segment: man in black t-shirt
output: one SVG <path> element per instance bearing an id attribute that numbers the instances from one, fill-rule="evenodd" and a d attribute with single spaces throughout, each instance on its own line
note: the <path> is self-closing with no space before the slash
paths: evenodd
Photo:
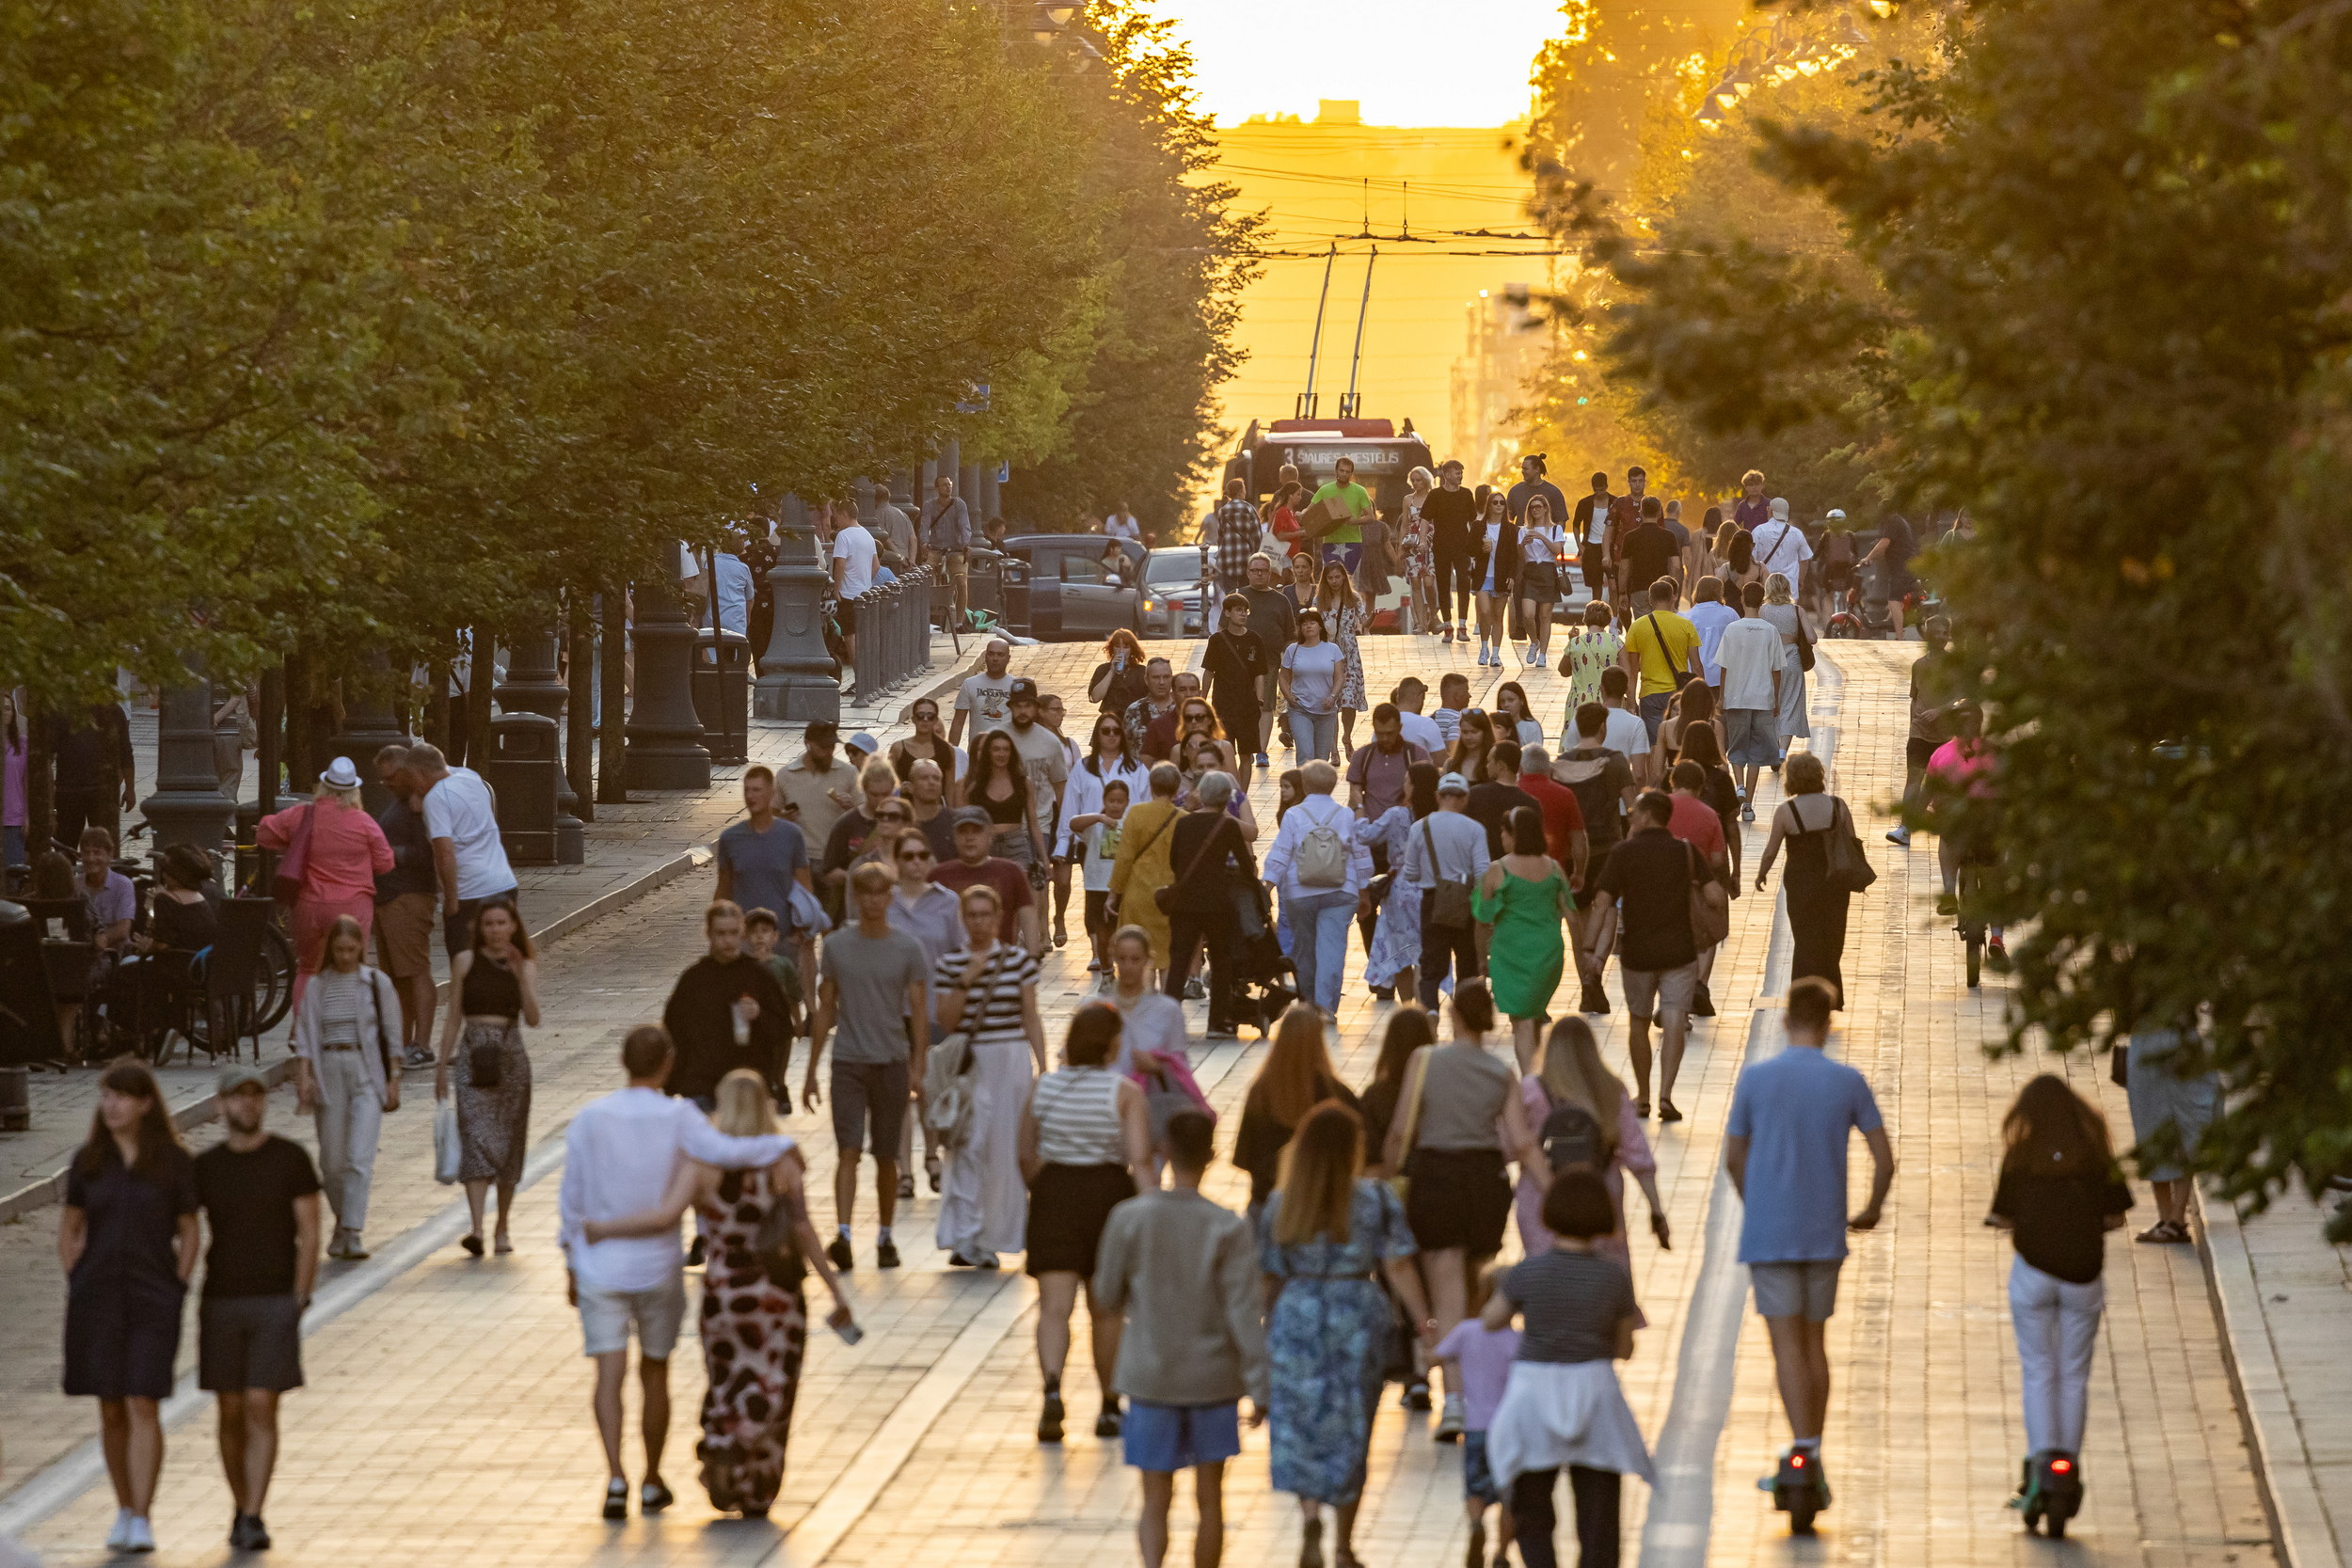
<path id="1" fill-rule="evenodd" d="M 1250 629 L 1254 606 L 1247 594 L 1232 594 L 1221 601 L 1218 630 L 1204 649 L 1202 670 L 1207 682 L 1210 704 L 1225 734 L 1234 741 L 1237 781 L 1246 791 L 1251 777 L 1253 745 L 1260 730 L 1259 692 L 1264 676 L 1276 664 L 1261 639 Z"/>
<path id="2" fill-rule="evenodd" d="M 1422 517 L 1430 525 L 1433 563 L 1436 576 L 1438 619 L 1448 642 L 1466 637 L 1471 596 L 1478 585 L 1477 560 L 1481 550 L 1475 493 L 1463 486 L 1464 466 L 1459 460 L 1449 460 L 1439 467 L 1439 485 L 1422 503 Z"/>
<path id="3" fill-rule="evenodd" d="M 1466 812 L 1486 831 L 1490 859 L 1498 859 L 1504 853 L 1502 828 L 1514 810 L 1524 807 L 1541 812 L 1540 804 L 1530 795 L 1508 781 L 1518 777 L 1522 749 L 1514 741 L 1500 741 L 1492 749 L 1488 761 L 1489 781 L 1471 786 Z"/>
<path id="4" fill-rule="evenodd" d="M 1629 595 L 1667 578 L 1679 581 L 1680 546 L 1662 522 L 1662 504 L 1655 498 L 1645 499 L 1640 523 L 1626 533 L 1620 544 Z"/>
<path id="5" fill-rule="evenodd" d="M 1584 817 L 1588 847 L 1586 889 L 1596 886 L 1611 852 L 1625 835 L 1624 814 L 1636 799 L 1635 784 L 1629 758 L 1604 745 L 1609 709 L 1599 703 L 1581 705 L 1575 717 L 1577 745 L 1555 761 L 1552 777 L 1576 794 Z M 1614 942 L 1617 924 L 1616 900 L 1585 891 L 1570 922 L 1581 994 L 1579 1012 L 1606 1015 L 1611 1009 L 1603 984 L 1604 970 Z"/>
<path id="6" fill-rule="evenodd" d="M 1683 1119 L 1671 1099 L 1682 1054 L 1699 972 L 1698 955 L 1689 911 L 1692 881 L 1712 882 L 1712 868 L 1667 829 L 1674 810 L 1668 794 L 1653 788 L 1637 797 L 1629 823 L 1630 834 L 1613 849 L 1598 878 L 1588 878 L 1588 887 L 1620 903 L 1620 974 L 1630 1019 L 1627 1052 L 1636 1078 L 1637 1112 L 1648 1115 L 1652 1060 L 1648 1028 L 1655 1018 L 1661 1033 L 1659 1112 L 1661 1122 Z"/>
<path id="7" fill-rule="evenodd" d="M 278 1403 L 281 1392 L 301 1386 L 300 1319 L 310 1301 L 319 1260 L 321 1184 L 310 1157 L 299 1145 L 263 1131 L 269 1083 L 258 1067 L 231 1065 L 219 1072 L 216 1090 L 227 1138 L 194 1160 L 195 1186 L 211 1233 L 199 1313 L 199 1387 L 216 1394 L 221 1456 L 235 1509 L 230 1544 L 237 1550 L 265 1550 L 271 1544 L 262 1515 L 278 1446 Z"/>
<path id="8" fill-rule="evenodd" d="M 1255 750 L 1254 765 L 1260 768 L 1270 767 L 1268 749 L 1278 706 L 1276 671 L 1282 651 L 1295 640 L 1295 603 L 1280 585 L 1275 558 L 1262 552 L 1250 558 L 1247 571 L 1248 584 L 1243 594 L 1251 607 L 1250 628 L 1269 656 L 1269 668 L 1258 686 L 1259 724 L 1254 736 L 1232 737 L 1238 751 L 1248 745 Z"/>

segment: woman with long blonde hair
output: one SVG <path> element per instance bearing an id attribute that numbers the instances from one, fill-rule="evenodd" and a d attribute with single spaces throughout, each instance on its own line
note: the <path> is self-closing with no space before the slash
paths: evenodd
<path id="1" fill-rule="evenodd" d="M 1353 1568 L 1352 1532 L 1364 1481 L 1372 1419 L 1381 1388 L 1392 1309 L 1374 1274 L 1385 1275 L 1424 1349 L 1435 1342 L 1434 1326 L 1412 1258 L 1416 1249 L 1398 1196 L 1387 1183 L 1361 1175 L 1364 1153 L 1361 1120 L 1350 1107 L 1327 1100 L 1308 1111 L 1281 1157 L 1279 1188 L 1266 1199 L 1262 1257 L 1272 1295 L 1267 1334 L 1272 1487 L 1297 1497 L 1305 1524 L 1301 1564 L 1321 1563 L 1322 1507 L 1337 1511 L 1335 1565 Z"/>
<path id="2" fill-rule="evenodd" d="M 1553 1125 L 1555 1135 L 1548 1155 L 1565 1156 L 1586 1146 L 1594 1157 L 1587 1162 L 1601 1175 L 1618 1214 L 1615 1235 L 1595 1241 L 1595 1251 L 1631 1270 L 1624 1213 L 1624 1177 L 1630 1173 L 1639 1183 L 1648 1206 L 1652 1232 L 1662 1247 L 1670 1245 L 1671 1232 L 1656 1182 L 1656 1163 L 1630 1094 L 1603 1060 L 1592 1029 L 1583 1018 L 1572 1015 L 1553 1023 L 1534 1069 L 1520 1081 L 1520 1093 L 1527 1119 L 1540 1141 L 1554 1115 L 1569 1108 L 1581 1113 L 1589 1126 L 1568 1117 Z M 1554 1239 L 1540 1218 L 1547 1188 L 1522 1176 L 1515 1203 L 1524 1254 L 1535 1258 L 1550 1248 Z"/>
<path id="3" fill-rule="evenodd" d="M 1359 1110 L 1358 1099 L 1333 1073 L 1326 1044 L 1326 1023 L 1312 1004 L 1301 1001 L 1287 1008 L 1277 1024 L 1272 1044 L 1246 1097 L 1232 1162 L 1250 1176 L 1249 1208 L 1256 1213 L 1274 1189 L 1282 1150 L 1312 1107 L 1327 1100 L 1337 1100 L 1353 1111 Z"/>

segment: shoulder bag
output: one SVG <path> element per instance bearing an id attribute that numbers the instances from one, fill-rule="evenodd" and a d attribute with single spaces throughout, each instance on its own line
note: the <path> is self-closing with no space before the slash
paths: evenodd
<path id="1" fill-rule="evenodd" d="M 787 1291 L 801 1287 L 808 1271 L 800 1247 L 793 1212 L 780 1193 L 769 1192 L 770 1206 L 754 1239 L 754 1257 L 770 1283 Z M 752 1173 L 744 1172 L 743 1179 L 748 1180 Z"/>
<path id="2" fill-rule="evenodd" d="M 1651 629 L 1661 657 L 1668 666 L 1674 689 L 1677 691 L 1688 682 L 1689 672 L 1679 665 L 1668 649 L 1657 622 L 1656 613 L 1652 612 L 1644 618 Z"/>
<path id="3" fill-rule="evenodd" d="M 1220 816 L 1189 864 L 1173 883 L 1152 890 L 1153 902 L 1163 914 L 1173 914 L 1172 898 L 1179 889 L 1190 884 L 1213 848 L 1220 842 L 1232 818 Z"/>
<path id="4" fill-rule="evenodd" d="M 1400 1167 L 1386 1180 L 1401 1203 L 1407 1197 L 1410 1184 L 1409 1169 L 1417 1138 L 1418 1123 L 1425 1092 L 1426 1074 L 1431 1053 L 1436 1047 L 1422 1047 L 1417 1053 L 1411 1068 L 1401 1109 L 1405 1117 Z"/>
<path id="5" fill-rule="evenodd" d="M 1684 842 L 1692 880 L 1689 893 L 1689 914 L 1694 943 L 1701 954 L 1726 940 L 1729 933 L 1728 895 L 1725 889 L 1707 875 L 1707 868 L 1694 847 Z"/>
<path id="6" fill-rule="evenodd" d="M 1842 799 L 1833 797 L 1834 811 L 1824 848 L 1826 879 L 1831 887 L 1851 894 L 1864 893 L 1877 879 L 1877 874 L 1868 862 Z"/>
<path id="7" fill-rule="evenodd" d="M 318 806 L 313 802 L 301 807 L 301 817 L 289 832 L 287 848 L 279 855 L 271 884 L 271 895 L 276 902 L 291 907 L 299 899 L 307 868 L 308 848 Z"/>
<path id="8" fill-rule="evenodd" d="M 1428 918 L 1431 925 L 1449 930 L 1469 930 L 1473 925 L 1470 881 L 1443 877 L 1429 820 L 1425 816 L 1421 825 L 1424 848 L 1434 884 L 1428 895 Z"/>
<path id="9" fill-rule="evenodd" d="M 1811 673 L 1816 667 L 1815 640 L 1806 634 L 1804 616 L 1802 607 L 1793 607 L 1796 610 L 1796 621 L 1797 634 L 1796 644 L 1801 671 Z"/>

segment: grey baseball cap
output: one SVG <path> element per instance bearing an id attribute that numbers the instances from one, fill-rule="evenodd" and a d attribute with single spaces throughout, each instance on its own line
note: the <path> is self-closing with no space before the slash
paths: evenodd
<path id="1" fill-rule="evenodd" d="M 266 1092 L 270 1086 L 267 1075 L 260 1067 L 246 1064 L 231 1064 L 219 1069 L 216 1075 L 216 1093 L 224 1097 L 240 1091 L 249 1086 L 258 1087 Z"/>
<path id="2" fill-rule="evenodd" d="M 977 807 L 967 806 L 954 810 L 951 816 L 951 827 L 958 828 L 966 825 L 993 826 L 987 811 Z"/>

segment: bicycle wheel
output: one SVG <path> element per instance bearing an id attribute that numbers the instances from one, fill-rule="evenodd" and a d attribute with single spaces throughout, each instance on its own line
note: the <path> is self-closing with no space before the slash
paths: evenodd
<path id="1" fill-rule="evenodd" d="M 263 929 L 255 974 L 254 1022 L 251 1027 L 255 1035 L 265 1033 L 283 1020 L 291 1007 L 295 965 L 290 940 L 274 923 Z"/>
<path id="2" fill-rule="evenodd" d="M 1965 933 L 1965 967 L 1966 986 L 1971 990 L 1979 988 L 1984 943 L 1982 931 L 1973 929 Z"/>

